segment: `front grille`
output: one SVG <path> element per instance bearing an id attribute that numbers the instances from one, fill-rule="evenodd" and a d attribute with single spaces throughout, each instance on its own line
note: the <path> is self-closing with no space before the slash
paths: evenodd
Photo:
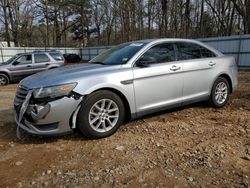
<path id="1" fill-rule="evenodd" d="M 14 105 L 17 106 L 21 106 L 25 99 L 28 93 L 28 89 L 23 86 L 19 85 L 17 89 L 16 94 L 14 101 Z"/>

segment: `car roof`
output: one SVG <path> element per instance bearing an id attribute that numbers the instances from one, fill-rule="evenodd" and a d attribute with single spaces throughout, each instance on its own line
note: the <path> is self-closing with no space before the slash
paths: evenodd
<path id="1" fill-rule="evenodd" d="M 27 55 L 37 53 L 52 53 L 56 52 L 57 53 L 62 53 L 60 51 L 52 50 L 41 51 L 37 50 L 38 51 L 28 52 L 18 53 L 15 55 Z"/>
<path id="2" fill-rule="evenodd" d="M 175 38 L 159 38 L 157 39 L 148 39 L 135 41 L 131 42 L 131 43 L 135 42 L 133 43 L 144 43 L 148 45 L 152 45 L 163 42 L 183 42 L 194 43 L 202 46 L 210 50 L 215 53 L 219 56 L 223 56 L 223 54 L 214 48 L 212 48 L 212 47 L 197 40 L 191 39 Z"/>
<path id="3" fill-rule="evenodd" d="M 175 38 L 158 38 L 154 39 L 146 39 L 134 41 L 130 41 L 133 42 L 139 42 L 144 43 L 159 42 L 198 42 L 197 40 L 191 39 Z"/>

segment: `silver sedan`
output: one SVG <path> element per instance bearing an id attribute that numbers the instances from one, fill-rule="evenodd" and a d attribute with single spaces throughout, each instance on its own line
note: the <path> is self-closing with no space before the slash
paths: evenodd
<path id="1" fill-rule="evenodd" d="M 225 56 L 218 51 L 200 42 L 194 40 L 176 39 L 159 39 L 155 40 L 148 40 L 136 41 L 119 45 L 110 49 L 93 59 L 87 64 L 70 66 L 40 73 L 31 76 L 21 81 L 15 97 L 14 105 L 16 112 L 16 120 L 18 127 L 30 133 L 40 135 L 49 135 L 62 134 L 78 130 L 85 136 L 91 138 L 100 138 L 112 135 L 119 127 L 123 122 L 125 118 L 130 119 L 138 118 L 147 114 L 200 101 L 208 101 L 210 105 L 216 108 L 222 107 L 227 103 L 229 96 L 237 87 L 237 66 L 233 57 Z"/>

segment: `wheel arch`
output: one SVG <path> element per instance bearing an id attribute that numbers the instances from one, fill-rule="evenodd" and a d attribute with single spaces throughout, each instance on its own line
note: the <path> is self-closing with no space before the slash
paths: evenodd
<path id="1" fill-rule="evenodd" d="M 49 67 L 49 69 L 54 69 L 59 67 L 57 66 L 51 66 L 53 67 Z"/>
<path id="2" fill-rule="evenodd" d="M 9 80 L 10 81 L 11 81 L 11 77 L 10 76 L 7 72 L 3 71 L 0 71 L 0 74 L 3 74 L 7 76 Z"/>
<path id="3" fill-rule="evenodd" d="M 228 74 L 224 73 L 222 74 L 220 74 L 217 78 L 221 77 L 226 79 L 228 82 L 230 89 L 230 93 L 232 93 L 233 89 L 232 84 L 232 80 Z"/>
<path id="4" fill-rule="evenodd" d="M 110 91 L 118 95 L 121 99 L 124 105 L 125 111 L 125 121 L 127 121 L 131 119 L 131 110 L 128 100 L 124 94 L 120 91 L 117 89 L 109 87 L 102 87 L 104 88 L 100 88 L 93 91 L 90 93 L 93 93 L 97 91 L 105 90 Z"/>

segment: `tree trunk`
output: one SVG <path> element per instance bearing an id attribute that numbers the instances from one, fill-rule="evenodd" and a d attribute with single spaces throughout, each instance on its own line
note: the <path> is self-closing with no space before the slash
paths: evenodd
<path id="1" fill-rule="evenodd" d="M 233 27 L 233 22 L 235 15 L 235 9 L 234 5 L 233 5 L 231 14 L 229 24 L 228 35 L 231 35 L 232 33 L 233 28 L 232 30 Z"/>
<path id="2" fill-rule="evenodd" d="M 60 47 L 61 45 L 61 41 L 60 28 L 58 19 L 59 15 L 59 11 L 57 7 L 55 7 L 54 10 L 54 26 L 56 39 L 55 42 L 56 47 Z"/>
<path id="3" fill-rule="evenodd" d="M 9 17 L 11 25 L 13 38 L 14 43 L 17 48 L 19 46 L 18 39 L 18 27 L 19 23 L 18 16 L 17 16 L 19 13 L 20 12 L 15 12 L 16 14 L 16 16 L 15 20 L 12 12 L 12 9 L 16 11 L 19 10 L 19 6 L 18 9 L 16 5 L 18 2 L 18 0 L 14 1 L 13 1 L 11 5 L 9 1 L 7 1 L 8 3 L 8 7 Z"/>
<path id="4" fill-rule="evenodd" d="M 45 13 L 46 27 L 46 38 L 45 47 L 46 47 L 50 46 L 49 37 L 49 25 L 48 10 L 48 0 L 45 0 Z"/>
<path id="5" fill-rule="evenodd" d="M 140 29 L 139 32 L 140 30 L 139 37 L 140 35 L 139 39 L 143 39 L 144 37 L 144 26 L 143 21 L 144 13 L 143 9 L 144 9 L 143 5 L 143 1 L 140 1 L 139 10 L 140 10 L 139 13 L 140 11 L 139 15 L 140 13 L 139 20 Z"/>
<path id="6" fill-rule="evenodd" d="M 147 6 L 148 13 L 147 17 L 148 23 L 148 37 L 152 36 L 151 35 L 151 8 L 153 8 L 149 5 L 151 5 L 151 0 L 149 0 L 148 3 L 148 8 Z"/>
<path id="7" fill-rule="evenodd" d="M 8 47 L 10 47 L 10 38 L 9 29 L 8 22 L 7 7 L 7 0 L 3 0 L 1 1 L 2 3 L 3 11 L 4 15 L 3 13 L 4 19 L 5 33 L 5 39 L 7 42 Z"/>
<path id="8" fill-rule="evenodd" d="M 161 0 L 162 16 L 163 17 L 162 20 L 161 29 L 164 34 L 163 35 L 165 38 L 167 35 L 168 20 L 167 13 L 168 1 L 166 0 Z"/>
<path id="9" fill-rule="evenodd" d="M 202 32 L 203 34 L 203 21 L 204 7 L 204 0 L 201 1 L 201 7 L 200 18 L 200 22 L 199 26 L 200 24 L 199 29 L 200 34 L 203 38 Z"/>
<path id="10" fill-rule="evenodd" d="M 186 0 L 185 13 L 185 35 L 187 39 L 189 36 L 190 22 L 190 0 Z"/>
<path id="11" fill-rule="evenodd" d="M 250 34 L 250 0 L 246 0 L 246 15 L 247 29 L 247 33 Z"/>

